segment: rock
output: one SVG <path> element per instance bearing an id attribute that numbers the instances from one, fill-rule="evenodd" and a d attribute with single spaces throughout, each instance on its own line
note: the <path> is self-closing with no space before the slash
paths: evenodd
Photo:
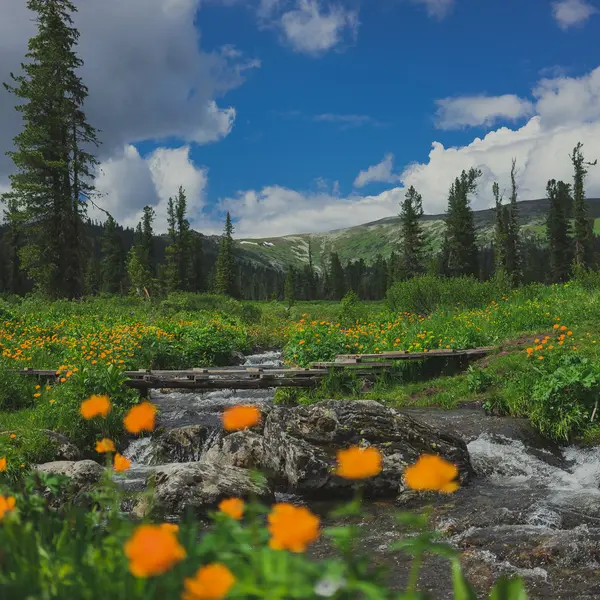
<path id="1" fill-rule="evenodd" d="M 158 468 L 155 473 L 155 481 L 154 500 L 156 509 L 165 515 L 180 516 L 187 508 L 199 516 L 205 515 L 207 510 L 215 508 L 222 499 L 231 497 L 248 498 L 253 495 L 266 502 L 271 502 L 275 499 L 272 491 L 266 483 L 253 480 L 252 474 L 247 470 L 221 464 L 212 464 L 205 461 L 181 464 L 177 463 L 164 465 Z"/>
<path id="2" fill-rule="evenodd" d="M 54 461 L 59 461 L 63 460 L 72 461 L 78 461 L 81 457 L 81 453 L 77 447 L 69 441 L 67 437 L 62 434 L 50 430 L 42 429 L 40 430 L 36 430 L 36 433 L 40 433 L 46 436 L 51 442 L 51 456 Z M 0 436 L 13 434 L 14 433 L 18 435 L 18 432 L 8 431 L 1 431 Z"/>
<path id="3" fill-rule="evenodd" d="M 240 366 L 245 364 L 246 360 L 246 356 L 242 353 L 238 351 L 232 351 L 229 357 L 229 364 L 232 366 Z"/>
<path id="4" fill-rule="evenodd" d="M 67 477 L 79 488 L 88 487 L 98 482 L 101 478 L 104 472 L 104 468 L 96 462 L 91 460 L 69 461 L 55 461 L 37 465 L 35 469 L 39 472 L 60 475 Z"/>
<path id="5" fill-rule="evenodd" d="M 204 446 L 210 434 L 213 429 L 203 425 L 191 425 L 189 426 L 179 427 L 167 430 L 157 436 L 153 443 L 153 463 L 188 462 L 194 462 L 199 460 Z"/>
<path id="6" fill-rule="evenodd" d="M 222 434 L 214 438 L 212 443 L 208 445 L 203 457 L 204 461 L 214 464 L 224 464 L 247 469 L 263 471 L 267 469 L 269 460 L 265 443 L 265 437 L 251 430 L 245 430 L 226 434 Z"/>
<path id="7" fill-rule="evenodd" d="M 314 497 L 348 496 L 357 485 L 334 474 L 337 450 L 354 445 L 373 445 L 383 453 L 383 468 L 380 474 L 363 482 L 365 494 L 372 497 L 394 497 L 406 490 L 401 479 L 406 466 L 414 463 L 422 453 L 437 453 L 458 466 L 460 483 L 464 484 L 473 474 L 466 445 L 460 438 L 419 422 L 397 410 L 385 407 L 376 401 L 324 401 L 310 406 L 274 407 L 266 418 L 262 444 L 257 433 L 247 432 L 226 435 L 205 454 L 216 464 L 227 464 L 255 468 L 272 473 L 274 482 L 289 492 Z"/>
<path id="8" fill-rule="evenodd" d="M 54 460 L 59 461 L 63 460 L 68 461 L 78 461 L 81 457 L 81 453 L 77 447 L 69 441 L 67 437 L 61 434 L 48 430 L 41 430 L 50 440 L 52 440 L 55 451 L 54 456 Z"/>

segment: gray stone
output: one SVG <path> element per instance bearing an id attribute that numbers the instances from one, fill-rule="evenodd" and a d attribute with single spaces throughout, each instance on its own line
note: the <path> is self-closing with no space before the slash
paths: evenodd
<path id="1" fill-rule="evenodd" d="M 67 477 L 79 488 L 87 487 L 96 483 L 100 480 L 104 472 L 104 468 L 96 462 L 91 460 L 69 461 L 55 461 L 37 465 L 35 469 L 39 472 L 60 475 Z"/>
<path id="2" fill-rule="evenodd" d="M 461 484 L 465 483 L 473 473 L 466 445 L 461 439 L 419 422 L 397 410 L 385 407 L 374 400 L 357 401 L 325 401 L 310 406 L 278 407 L 272 410 L 267 419 L 264 432 L 268 458 L 264 466 L 274 470 L 280 481 L 287 483 L 288 491 L 316 496 L 345 495 L 357 485 L 334 474 L 337 450 L 356 445 L 377 447 L 383 453 L 383 470 L 378 476 L 364 480 L 362 484 L 366 495 L 376 497 L 395 496 L 405 489 L 402 479 L 404 469 L 424 453 L 438 454 L 457 465 Z"/>
<path id="3" fill-rule="evenodd" d="M 172 462 L 194 462 L 199 460 L 206 442 L 212 429 L 203 425 L 191 425 L 189 426 L 179 427 L 167 430 L 157 436 L 153 442 L 154 446 L 153 455 L 153 463 Z"/>
<path id="4" fill-rule="evenodd" d="M 274 496 L 266 481 L 255 480 L 250 471 L 236 467 L 205 462 L 179 463 L 163 465 L 155 470 L 154 506 L 159 512 L 170 517 L 179 516 L 187 509 L 202 517 L 210 509 L 214 509 L 221 500 L 232 497 L 247 499 L 252 496 L 267 502 L 273 501 Z"/>

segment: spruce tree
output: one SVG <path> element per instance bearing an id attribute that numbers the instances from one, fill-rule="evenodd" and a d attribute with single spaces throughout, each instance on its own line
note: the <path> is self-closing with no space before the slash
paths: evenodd
<path id="1" fill-rule="evenodd" d="M 24 290 L 24 286 L 23 275 L 20 266 L 20 253 L 23 238 L 22 227 L 23 214 L 18 207 L 18 203 L 14 197 L 7 200 L 4 216 L 7 227 L 3 237 L 4 253 L 4 285 L 7 292 L 14 294 L 21 294 Z"/>
<path id="2" fill-rule="evenodd" d="M 573 246 L 570 234 L 570 224 L 568 218 L 568 205 L 572 203 L 570 185 L 553 179 L 547 183 L 547 195 L 550 205 L 546 223 L 546 227 L 549 250 L 550 275 L 553 282 L 565 282 L 569 276 L 571 262 L 573 255 Z"/>
<path id="3" fill-rule="evenodd" d="M 188 278 L 189 282 L 189 290 L 193 292 L 199 292 L 205 289 L 204 274 L 204 258 L 203 241 L 201 235 L 192 231 L 190 232 L 191 262 L 191 271 Z"/>
<path id="4" fill-rule="evenodd" d="M 110 214 L 104 225 L 103 234 L 101 240 L 101 252 L 102 256 L 100 267 L 101 290 L 111 294 L 123 294 L 126 276 L 125 265 L 125 252 L 122 238 L 119 231 L 117 223 Z"/>
<path id="5" fill-rule="evenodd" d="M 506 253 L 507 229 L 506 216 L 499 189 L 499 184 L 494 181 L 492 188 L 495 201 L 495 224 L 493 244 L 495 269 L 497 273 L 506 270 Z"/>
<path id="6" fill-rule="evenodd" d="M 516 159 L 513 159 L 511 169 L 511 190 L 510 203 L 506 211 L 505 225 L 506 231 L 505 260 L 505 269 L 514 288 L 522 282 L 523 274 L 523 266 L 521 246 L 521 242 L 517 200 L 518 196 L 517 192 L 516 175 Z"/>
<path id="7" fill-rule="evenodd" d="M 411 277 L 424 272 L 425 268 L 425 259 L 424 255 L 425 243 L 425 238 L 423 228 L 420 220 L 423 215 L 422 198 L 413 186 L 410 186 L 401 205 L 400 219 L 401 221 L 401 232 L 402 240 L 400 248 L 400 267 L 404 277 Z"/>
<path id="8" fill-rule="evenodd" d="M 24 214 L 24 243 L 20 253 L 22 264 L 38 290 L 49 296 L 77 297 L 83 292 L 83 217 L 87 199 L 93 190 L 93 175 L 96 159 L 87 149 L 98 144 L 96 130 L 87 123 L 83 107 L 88 91 L 77 73 L 83 64 L 74 51 L 80 34 L 73 26 L 72 15 L 77 9 L 70 0 L 27 0 L 27 8 L 36 14 L 37 34 L 29 40 L 27 58 L 30 62 L 21 65 L 23 74 L 11 75 L 14 85 L 4 84 L 7 90 L 24 102 L 15 108 L 22 114 L 24 125 L 22 132 L 14 138 L 15 150 L 8 153 L 15 165 L 17 172 L 11 175 L 11 191 L 3 195 L 4 201 L 13 201 Z"/>
<path id="9" fill-rule="evenodd" d="M 574 233 L 575 243 L 574 262 L 576 267 L 583 268 L 590 268 L 594 262 L 594 243 L 593 220 L 588 217 L 585 199 L 584 181 L 588 171 L 586 166 L 593 166 L 597 164 L 597 160 L 592 163 L 584 161 L 584 157 L 581 151 L 583 145 L 579 142 L 574 149 L 571 158 L 574 169 L 573 198 Z"/>
<path id="10" fill-rule="evenodd" d="M 476 235 L 473 210 L 470 206 L 469 194 L 475 192 L 477 187 L 477 180 L 483 173 L 478 169 L 472 168 L 468 171 L 463 171 L 450 187 L 448 207 L 445 220 L 446 228 L 442 254 L 443 266 L 443 272 L 448 275 L 453 276 L 469 275 L 476 276 L 478 272 L 478 248 L 476 242 Z"/>
<path id="11" fill-rule="evenodd" d="M 287 271 L 284 286 L 284 298 L 289 308 L 293 306 L 295 302 L 295 275 L 294 270 L 291 266 Z"/>
<path id="12" fill-rule="evenodd" d="M 232 235 L 234 231 L 229 211 L 227 212 L 225 225 L 215 268 L 215 293 L 235 297 L 237 296 L 236 283 L 235 261 Z"/>
<path id="13" fill-rule="evenodd" d="M 335 252 L 330 253 L 329 278 L 329 291 L 332 299 L 337 300 L 341 300 L 346 292 L 345 273 L 339 258 L 339 255 Z"/>
<path id="14" fill-rule="evenodd" d="M 155 255 L 154 244 L 153 222 L 155 217 L 155 213 L 153 208 L 149 206 L 144 206 L 142 218 L 136 228 L 134 236 L 134 243 L 128 255 L 127 264 L 127 272 L 131 286 L 131 291 L 138 295 L 150 294 L 154 287 L 155 281 L 156 271 L 154 259 Z"/>

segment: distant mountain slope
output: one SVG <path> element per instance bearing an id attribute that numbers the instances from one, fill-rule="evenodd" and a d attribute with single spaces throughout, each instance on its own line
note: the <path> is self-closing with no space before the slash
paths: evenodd
<path id="1" fill-rule="evenodd" d="M 245 258 L 262 264 L 284 269 L 288 266 L 302 266 L 308 262 L 308 245 L 310 241 L 315 266 L 319 267 L 323 265 L 329 253 L 333 251 L 338 252 L 342 263 L 362 258 L 368 263 L 372 262 L 379 253 L 387 257 L 399 242 L 400 236 L 400 217 L 389 217 L 374 222 L 348 228 L 313 234 L 302 234 L 271 238 L 236 240 L 239 252 Z M 518 202 L 520 223 L 525 233 L 543 239 L 545 236 L 545 221 L 549 206 L 548 199 L 540 199 Z M 493 235 L 495 217 L 493 208 L 474 212 L 479 241 L 482 246 L 489 246 Z M 443 238 L 444 226 L 444 215 L 424 215 L 423 222 L 434 250 L 439 249 Z M 587 199 L 589 213 L 595 220 L 595 233 L 600 235 L 600 198 Z"/>

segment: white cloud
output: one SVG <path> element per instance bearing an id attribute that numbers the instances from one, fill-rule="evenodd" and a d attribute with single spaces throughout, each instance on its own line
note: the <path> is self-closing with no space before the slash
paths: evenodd
<path id="1" fill-rule="evenodd" d="M 393 163 L 394 157 L 392 153 L 388 153 L 380 163 L 370 166 L 365 170 L 361 170 L 354 182 L 354 187 L 363 187 L 371 182 L 392 183 L 401 181 L 401 177 L 398 175 L 393 173 Z"/>
<path id="2" fill-rule="evenodd" d="M 454 6 L 455 0 L 412 0 L 413 3 L 417 4 L 424 5 L 427 11 L 428 15 L 434 18 L 440 19 L 440 20 L 447 16 L 452 10 Z"/>
<path id="3" fill-rule="evenodd" d="M 492 183 L 498 181 L 501 187 L 508 188 L 512 158 L 517 160 L 519 197 L 524 200 L 544 197 L 548 179 L 554 178 L 572 182 L 572 166 L 568 155 L 579 140 L 584 144 L 583 153 L 590 162 L 600 157 L 600 67 L 582 78 L 561 77 L 541 80 L 532 93 L 535 114 L 525 125 L 514 129 L 502 127 L 461 147 L 445 147 L 439 142 L 433 142 L 427 161 L 408 165 L 399 176 L 401 185 L 375 196 L 352 195 L 345 197 L 324 190 L 301 192 L 274 185 L 258 190 L 249 190 L 223 201 L 222 205 L 230 210 L 236 222 L 237 236 L 271 236 L 307 232 L 320 232 L 364 223 L 397 214 L 406 187 L 413 185 L 422 194 L 425 213 L 438 215 L 446 210 L 449 185 L 462 170 L 478 166 L 483 172 L 478 191 L 471 203 L 475 210 L 493 206 Z M 586 182 L 587 197 L 600 197 L 600 167 L 590 167 Z"/>
<path id="4" fill-rule="evenodd" d="M 318 192 L 300 192 L 279 186 L 268 186 L 259 191 L 252 190 L 240 193 L 237 197 L 224 200 L 221 204 L 222 210 L 230 210 L 235 221 L 236 237 L 273 237 L 290 233 L 321 232 L 332 229 L 348 227 L 386 217 L 397 212 L 398 204 L 403 193 L 399 188 L 385 192 L 376 196 L 353 196 L 344 197 Z"/>
<path id="5" fill-rule="evenodd" d="M 119 153 L 99 165 L 99 174 L 96 181 L 97 190 L 100 195 L 97 204 L 112 214 L 117 221 L 125 226 L 135 226 L 141 218 L 143 207 L 147 205 L 154 206 L 156 213 L 155 229 L 159 232 L 165 232 L 167 228 L 166 217 L 168 198 L 176 195 L 180 185 L 184 188 L 188 202 L 188 217 L 193 225 L 201 225 L 200 216 L 205 200 L 204 194 L 208 179 L 206 169 L 195 166 L 191 161 L 189 155 L 189 145 L 174 149 L 166 148 L 158 148 L 146 158 L 141 157 L 137 149 L 132 145 L 126 145 Z M 104 221 L 105 215 L 90 207 L 89 215 Z"/>
<path id="6" fill-rule="evenodd" d="M 565 30 L 571 27 L 582 25 L 594 14 L 599 12 L 598 9 L 586 0 L 559 0 L 552 3 L 552 13 L 554 18 L 560 27 Z"/>
<path id="7" fill-rule="evenodd" d="M 106 159 L 125 145 L 145 140 L 179 139 L 202 144 L 219 140 L 230 132 L 235 118 L 235 109 L 218 107 L 216 99 L 242 83 L 247 69 L 258 67 L 259 61 L 245 59 L 231 45 L 210 53 L 200 50 L 198 30 L 195 25 L 200 0 L 105 0 L 82 0 L 77 3 L 79 10 L 74 16 L 75 24 L 82 33 L 77 51 L 84 61 L 82 76 L 91 93 L 84 107 L 90 123 L 99 128 L 101 141 L 100 158 Z M 28 38 L 36 32 L 25 3 L 12 0 L 0 0 L 0 81 L 9 81 L 10 71 L 18 71 L 26 50 Z M 4 155 L 21 126 L 21 116 L 14 110 L 15 98 L 0 87 L 0 175 L 9 172 L 13 165 Z M 202 12 L 197 19 L 201 27 Z"/>
<path id="8" fill-rule="evenodd" d="M 269 0 L 263 0 L 258 14 L 266 20 L 267 26 L 276 27 L 280 30 L 286 43 L 296 52 L 314 56 L 318 56 L 341 45 L 349 40 L 353 42 L 356 38 L 358 27 L 358 13 L 336 4 L 326 5 L 320 0 L 296 0 L 294 8 L 286 10 L 282 7 L 288 3 Z"/>
<path id="9" fill-rule="evenodd" d="M 486 96 L 482 95 L 442 99 L 437 101 L 438 109 L 436 115 L 436 125 L 442 129 L 456 129 L 469 126 L 490 126 L 501 120 L 515 121 L 523 117 L 531 116 L 534 111 L 533 103 L 512 94 L 506 94 L 501 96 Z"/>

